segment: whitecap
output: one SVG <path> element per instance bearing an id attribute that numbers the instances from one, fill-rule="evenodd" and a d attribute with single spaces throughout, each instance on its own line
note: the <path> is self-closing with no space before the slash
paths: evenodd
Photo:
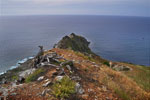
<path id="1" fill-rule="evenodd" d="M 17 61 L 16 65 L 10 67 L 8 70 L 11 70 L 16 68 L 21 64 L 25 63 L 27 60 L 35 58 L 33 57 L 27 57 L 29 58 L 25 58 L 21 60 Z M 5 71 L 1 72 L 0 73 L 1 76 L 3 74 L 7 72 Z"/>

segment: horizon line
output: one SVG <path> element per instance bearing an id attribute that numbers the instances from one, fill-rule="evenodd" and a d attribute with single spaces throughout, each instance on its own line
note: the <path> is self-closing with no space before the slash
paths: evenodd
<path id="1" fill-rule="evenodd" d="M 15 15 L 11 14 L 13 15 L 0 15 L 0 17 L 5 16 L 57 16 L 55 15 L 62 16 L 114 16 L 127 17 L 150 17 L 150 16 L 139 16 L 133 15 L 135 16 L 129 15 L 108 15 L 94 14 L 19 14 L 21 15 L 17 14 Z"/>

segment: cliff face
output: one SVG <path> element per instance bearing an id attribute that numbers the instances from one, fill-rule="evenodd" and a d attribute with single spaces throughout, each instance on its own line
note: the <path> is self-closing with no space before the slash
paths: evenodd
<path id="1" fill-rule="evenodd" d="M 83 37 L 76 35 L 72 33 L 71 35 L 63 37 L 61 41 L 56 44 L 53 49 L 44 51 L 40 45 L 40 51 L 37 56 L 33 58 L 22 64 L 17 68 L 9 71 L 3 75 L 0 76 L 0 99 L 5 100 L 64 100 L 150 100 L 150 78 L 149 80 L 150 72 L 150 68 L 146 68 L 142 66 L 140 66 L 124 63 L 117 62 L 113 62 L 106 60 L 101 60 L 101 58 L 97 56 L 90 56 L 86 53 L 93 54 L 88 46 L 89 46 L 89 42 Z"/>
<path id="2" fill-rule="evenodd" d="M 90 48 L 88 47 L 90 43 L 90 42 L 87 41 L 84 37 L 76 35 L 76 34 L 73 33 L 68 36 L 63 37 L 62 40 L 60 40 L 56 45 L 55 43 L 54 48 L 67 49 L 68 49 L 81 52 L 84 53 L 92 53 Z"/>

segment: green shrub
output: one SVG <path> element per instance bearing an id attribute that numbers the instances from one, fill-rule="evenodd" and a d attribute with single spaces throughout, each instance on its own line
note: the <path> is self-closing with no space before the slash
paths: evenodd
<path id="1" fill-rule="evenodd" d="M 39 69 L 38 69 L 27 77 L 25 80 L 25 82 L 28 82 L 26 83 L 30 82 L 35 81 L 41 74 L 45 72 L 45 70 L 41 68 Z"/>
<path id="2" fill-rule="evenodd" d="M 17 75 L 13 75 L 15 76 L 12 76 L 12 79 L 13 81 L 18 80 L 19 77 Z"/>
<path id="3" fill-rule="evenodd" d="M 109 62 L 107 61 L 106 61 L 102 64 L 109 66 L 110 66 Z"/>
<path id="4" fill-rule="evenodd" d="M 63 79 L 61 81 L 54 83 L 52 87 L 53 91 L 53 94 L 58 98 L 62 98 L 63 99 L 69 97 L 71 93 L 72 94 L 75 93 L 75 82 L 74 82 L 68 77 L 67 76 L 63 77 Z"/>

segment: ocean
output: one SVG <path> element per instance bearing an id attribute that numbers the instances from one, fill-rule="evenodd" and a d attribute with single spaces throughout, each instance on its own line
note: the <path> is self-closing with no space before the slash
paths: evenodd
<path id="1" fill-rule="evenodd" d="M 83 36 L 87 38 L 91 42 L 90 46 L 95 53 L 106 59 L 114 61 L 130 62 L 131 63 L 150 66 L 150 17 L 140 17 L 118 16 L 109 16 L 87 15 L 36 15 L 32 16 L 0 16 L 0 73 L 17 66 L 17 62 L 23 62 L 27 60 L 27 58 L 35 56 L 39 50 L 38 46 L 43 45 L 45 49 L 51 49 L 55 43 L 57 43 L 62 37 L 71 33 L 75 33 Z"/>

